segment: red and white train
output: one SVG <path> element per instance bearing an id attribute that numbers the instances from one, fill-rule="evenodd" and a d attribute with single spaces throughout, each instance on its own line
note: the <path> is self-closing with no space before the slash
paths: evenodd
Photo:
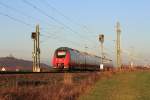
<path id="1" fill-rule="evenodd" d="M 52 64 L 54 69 L 67 70 L 98 70 L 100 69 L 100 65 L 101 61 L 100 63 L 101 59 L 100 61 L 101 58 L 97 56 L 93 55 L 83 52 L 81 52 L 77 50 L 66 47 L 61 47 L 57 49 L 56 50 L 54 54 L 54 56 L 52 60 Z M 105 58 L 102 60 L 105 62 L 104 65 L 104 69 L 108 69 L 113 68 L 112 62 L 113 61 Z"/>

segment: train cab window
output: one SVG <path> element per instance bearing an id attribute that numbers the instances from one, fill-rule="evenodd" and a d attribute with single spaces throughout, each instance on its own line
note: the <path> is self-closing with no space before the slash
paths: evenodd
<path id="1" fill-rule="evenodd" d="M 64 58 L 66 55 L 66 51 L 57 51 L 57 58 Z"/>

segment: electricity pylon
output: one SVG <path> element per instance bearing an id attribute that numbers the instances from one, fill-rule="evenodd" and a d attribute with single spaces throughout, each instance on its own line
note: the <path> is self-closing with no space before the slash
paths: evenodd
<path id="1" fill-rule="evenodd" d="M 121 33 L 120 24 L 121 23 L 117 22 L 116 29 L 117 36 L 116 41 L 116 64 L 119 69 L 121 66 L 121 50 L 120 37 Z"/>

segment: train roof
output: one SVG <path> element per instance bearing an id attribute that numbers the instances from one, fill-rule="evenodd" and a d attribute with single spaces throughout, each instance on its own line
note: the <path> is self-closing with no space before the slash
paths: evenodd
<path id="1" fill-rule="evenodd" d="M 94 56 L 98 58 L 102 58 L 101 57 L 91 54 L 84 52 L 78 51 L 78 50 L 67 47 L 60 47 L 56 49 L 56 51 L 61 50 L 69 50 L 79 52 L 79 53 L 89 55 Z M 103 58 L 106 60 L 113 61 L 107 58 Z"/>
<path id="2" fill-rule="evenodd" d="M 94 55 L 84 52 L 74 49 L 67 47 L 58 47 L 60 48 L 56 49 L 56 51 L 61 50 L 69 50 L 78 52 L 82 54 L 90 55 L 101 58 L 98 56 Z"/>
<path id="3" fill-rule="evenodd" d="M 61 47 L 55 50 L 69 50 L 78 52 L 84 54 L 89 54 L 85 52 L 84 52 L 74 49 L 67 47 Z"/>
<path id="4" fill-rule="evenodd" d="M 60 47 L 55 50 L 74 50 L 74 49 L 67 47 Z M 76 49 L 76 51 L 77 51 L 77 50 Z"/>

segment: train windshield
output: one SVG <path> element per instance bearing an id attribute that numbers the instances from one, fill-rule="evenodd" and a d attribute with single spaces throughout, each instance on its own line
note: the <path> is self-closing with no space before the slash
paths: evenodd
<path id="1" fill-rule="evenodd" d="M 66 55 L 66 51 L 58 51 L 57 54 L 57 58 L 64 58 Z"/>

